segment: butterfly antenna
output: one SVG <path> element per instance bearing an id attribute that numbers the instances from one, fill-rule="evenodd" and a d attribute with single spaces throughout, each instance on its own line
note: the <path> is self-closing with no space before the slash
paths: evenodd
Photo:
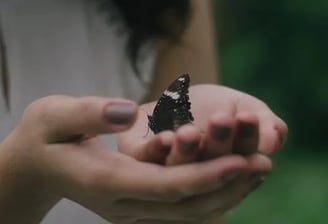
<path id="1" fill-rule="evenodd" d="M 147 126 L 147 131 L 145 135 L 144 134 L 143 138 L 147 137 L 147 136 L 149 133 L 149 129 L 150 129 L 148 125 Z M 141 110 L 145 113 L 148 118 L 149 114 L 146 110 L 145 110 L 142 108 Z M 149 104 L 148 102 L 147 105 L 148 109 L 150 105 Z"/>
<path id="2" fill-rule="evenodd" d="M 143 138 L 147 137 L 147 136 L 149 132 L 149 127 L 147 125 L 147 131 L 145 135 L 144 134 Z"/>

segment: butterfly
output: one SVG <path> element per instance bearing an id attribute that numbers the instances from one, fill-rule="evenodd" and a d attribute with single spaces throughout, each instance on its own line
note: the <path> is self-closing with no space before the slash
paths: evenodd
<path id="1" fill-rule="evenodd" d="M 194 120 L 193 116 L 190 110 L 191 108 L 191 104 L 189 100 L 189 94 L 188 96 L 190 81 L 190 76 L 187 74 L 185 74 L 180 76 L 172 83 L 169 86 L 164 92 L 159 99 L 153 111 L 152 116 L 148 115 L 148 125 L 151 130 L 156 134 L 162 131 L 167 130 L 171 130 L 175 131 L 177 129 L 182 125 L 190 123 Z"/>

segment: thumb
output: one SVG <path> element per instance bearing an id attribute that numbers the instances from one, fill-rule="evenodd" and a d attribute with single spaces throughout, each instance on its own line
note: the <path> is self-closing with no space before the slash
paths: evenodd
<path id="1" fill-rule="evenodd" d="M 64 141 L 79 136 L 91 136 L 106 133 L 110 133 L 122 131 L 128 129 L 135 121 L 137 110 L 136 104 L 130 101 L 122 99 L 114 98 L 88 97 L 76 98 L 64 96 L 50 96 L 36 101 L 30 105 L 24 114 L 23 119 L 25 121 L 33 127 L 34 132 L 40 135 L 49 143 Z"/>

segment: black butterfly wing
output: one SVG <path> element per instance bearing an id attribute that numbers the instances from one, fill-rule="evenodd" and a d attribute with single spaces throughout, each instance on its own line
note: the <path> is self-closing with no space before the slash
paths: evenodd
<path id="1" fill-rule="evenodd" d="M 167 130 L 175 130 L 179 127 L 184 124 L 191 123 L 194 119 L 190 110 L 191 104 L 189 100 L 188 91 L 190 83 L 190 78 L 188 73 L 177 78 L 164 92 L 158 101 L 154 109 L 152 116 L 148 116 L 149 124 L 150 129 L 156 134 L 162 131 Z"/>

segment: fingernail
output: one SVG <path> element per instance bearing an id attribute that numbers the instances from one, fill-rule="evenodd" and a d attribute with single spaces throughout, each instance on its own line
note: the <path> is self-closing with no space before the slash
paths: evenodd
<path id="1" fill-rule="evenodd" d="M 277 146 L 278 144 L 277 148 L 282 148 L 285 142 L 285 137 L 282 133 L 277 130 L 276 129 L 278 137 L 278 141 Z"/>
<path id="2" fill-rule="evenodd" d="M 228 127 L 217 127 L 213 129 L 212 136 L 215 140 L 222 141 L 223 141 L 229 138 L 231 133 L 231 129 Z"/>
<path id="3" fill-rule="evenodd" d="M 163 156 L 167 156 L 170 152 L 171 150 L 171 146 L 168 146 L 164 145 L 166 146 L 161 146 L 159 150 L 159 153 Z"/>
<path id="4" fill-rule="evenodd" d="M 105 107 L 105 117 L 109 123 L 117 125 L 122 125 L 130 123 L 131 120 L 133 116 L 134 112 L 136 108 L 134 104 L 130 103 L 122 103 L 114 102 L 116 103 L 111 103 Z"/>
<path id="5" fill-rule="evenodd" d="M 191 142 L 180 142 L 179 149 L 180 147 L 180 152 L 185 155 L 191 154 L 195 152 L 197 148 L 198 144 L 199 143 Z"/>
<path id="6" fill-rule="evenodd" d="M 223 182 L 230 182 L 234 180 L 235 180 L 242 175 L 243 171 L 231 171 L 233 172 L 229 172 L 222 177 Z"/>
<path id="7" fill-rule="evenodd" d="M 243 137 L 244 138 L 249 138 L 254 136 L 256 131 L 256 129 L 254 125 L 252 124 L 246 123 L 242 123 L 239 128 L 239 136 Z"/>
<path id="8" fill-rule="evenodd" d="M 169 154 L 171 150 L 171 147 L 169 146 L 163 146 L 159 148 L 159 151 L 158 155 L 159 159 L 158 160 L 158 164 L 162 165 L 166 165 L 165 164 L 167 157 Z"/>
<path id="9" fill-rule="evenodd" d="M 251 174 L 250 179 L 252 183 L 250 190 L 250 192 L 251 192 L 255 191 L 258 187 L 262 185 L 265 180 L 265 179 L 268 174 L 269 173 L 261 172 L 257 172 L 259 173 L 255 173 Z"/>

